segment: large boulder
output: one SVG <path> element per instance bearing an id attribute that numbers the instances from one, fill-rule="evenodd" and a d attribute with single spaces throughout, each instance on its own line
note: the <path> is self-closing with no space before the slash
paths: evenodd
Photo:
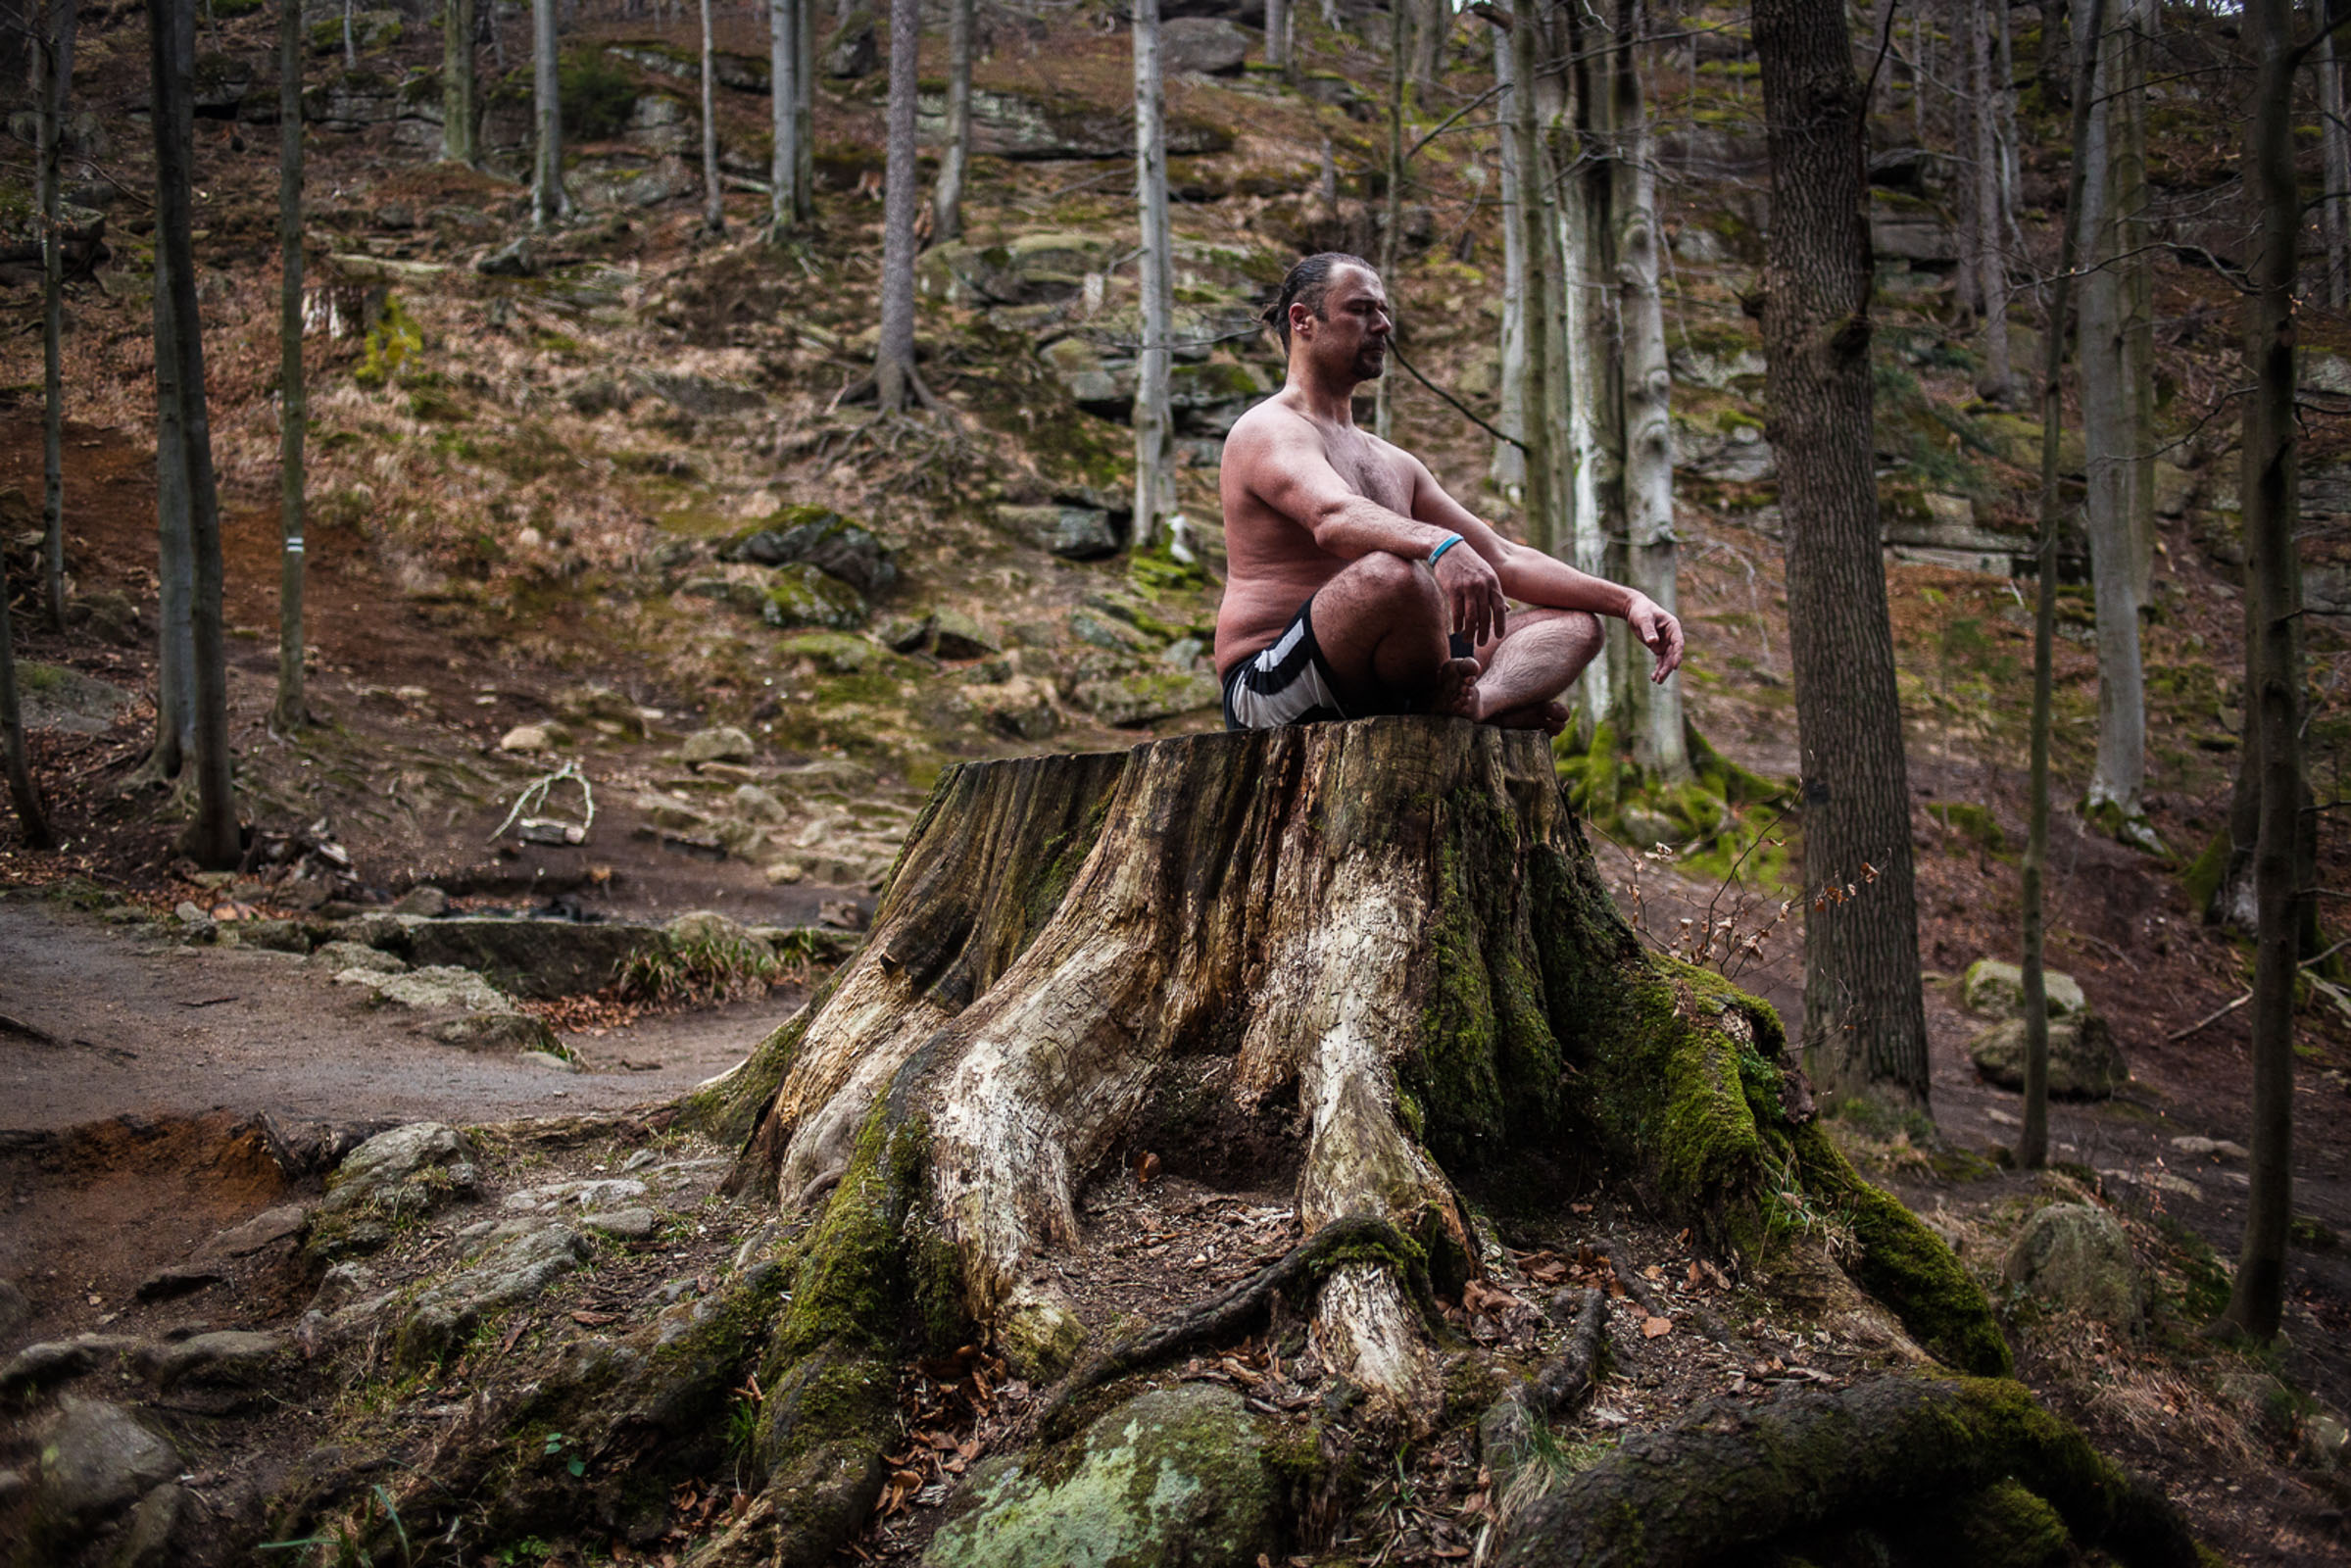
<path id="1" fill-rule="evenodd" d="M 171 1443 L 128 1409 L 111 1402 L 66 1398 L 43 1435 L 40 1449 L 39 1505 L 45 1515 L 68 1526 L 88 1524 L 119 1515 L 147 1491 L 171 1480 L 181 1469 L 181 1458 Z"/>
<path id="2" fill-rule="evenodd" d="M 513 1307 L 534 1298 L 555 1281 L 576 1269 L 592 1251 L 591 1244 L 574 1230 L 557 1223 L 530 1221 L 515 1225 L 494 1244 L 476 1265 L 426 1290 L 416 1298 L 395 1332 L 395 1357 L 401 1366 L 414 1370 L 437 1363 L 472 1330 L 485 1314 Z"/>
<path id="3" fill-rule="evenodd" d="M 879 596 L 895 584 L 899 574 L 890 548 L 867 528 L 823 509 L 794 508 L 764 526 L 744 536 L 726 549 L 724 559 L 777 567 L 805 561 L 866 596 Z"/>
<path id="4" fill-rule="evenodd" d="M 1078 298 L 1087 275 L 1106 273 L 1116 261 L 1116 247 L 1108 237 L 1094 234 L 1048 231 L 1023 234 L 998 244 L 957 241 L 931 247 L 917 261 L 917 283 L 922 294 L 954 304 L 1011 305 L 1062 302 Z"/>
<path id="5" fill-rule="evenodd" d="M 1277 1547 L 1282 1532 L 1278 1494 L 1261 1427 L 1234 1392 L 1200 1383 L 1140 1395 L 1094 1422 L 1064 1457 L 994 1460 L 978 1469 L 962 1494 L 964 1511 L 941 1528 L 922 1559 L 927 1568 L 1047 1568 L 1081 1563 L 1097 1568 L 1248 1568 Z"/>
<path id="6" fill-rule="evenodd" d="M 1208 17 L 1178 17 L 1161 22 L 1161 61 L 1163 70 L 1170 74 L 1239 74 L 1257 40 L 1232 22 Z"/>
<path id="7" fill-rule="evenodd" d="M 2113 1096 L 2130 1078 L 2129 1068 L 2107 1023 L 2100 1016 L 2090 1015 L 2052 1019 L 2048 1027 L 2048 1093 L 2058 1099 L 2103 1099 Z M 2022 1089 L 2025 1077 L 2026 1022 L 2014 1017 L 1983 1030 L 1968 1043 L 1970 1058 L 1985 1079 L 2004 1088 Z"/>
<path id="8" fill-rule="evenodd" d="M 2021 1016 L 2023 1008 L 2023 975 L 2020 965 L 1985 957 L 1975 962 L 1964 972 L 1961 988 L 1963 1005 L 1975 1013 L 1994 1020 Z M 2049 1016 L 2053 1019 L 2079 1016 L 2088 1011 L 2083 993 L 2072 976 L 2061 971 L 2044 970 L 2044 989 Z"/>
<path id="9" fill-rule="evenodd" d="M 2075 1311 L 2122 1327 L 2135 1326 L 2143 1311 L 2142 1288 L 2127 1232 L 2113 1214 L 2085 1204 L 2054 1203 L 2035 1211 L 2016 1238 L 2004 1258 L 2003 1278 L 2061 1309 Z"/>
<path id="10" fill-rule="evenodd" d="M 1209 675 L 1160 669 L 1081 682 L 1074 693 L 1076 701 L 1104 724 L 1122 728 L 1140 726 L 1164 718 L 1215 707 L 1222 698 L 1217 682 Z"/>
<path id="11" fill-rule="evenodd" d="M 805 561 L 777 569 L 762 601 L 761 617 L 769 624 L 783 629 L 819 628 L 846 631 L 861 627 L 870 614 L 865 600 L 856 589 L 809 562 Z"/>
<path id="12" fill-rule="evenodd" d="M 607 984 L 645 937 L 643 928 L 618 923 L 479 917 L 458 917 L 413 923 L 397 939 L 417 964 L 460 966 L 478 972 L 511 996 L 541 1000 L 594 991 Z"/>
<path id="13" fill-rule="evenodd" d="M 880 56 L 874 14 L 868 6 L 858 5 L 842 21 L 824 52 L 822 67 L 825 74 L 837 80 L 858 79 L 873 74 L 879 68 Z"/>
<path id="14" fill-rule="evenodd" d="M 994 510 L 998 526 L 1015 538 L 1067 560 L 1094 560 L 1116 554 L 1122 544 L 1109 513 L 1100 509 L 1055 503 L 1032 505 L 1001 504 Z"/>
<path id="15" fill-rule="evenodd" d="M 974 86 L 970 96 L 973 152 L 1015 160 L 1091 160 L 1132 157 L 1134 149 L 1134 124 L 1131 107 L 1102 105 L 1080 97 L 1048 91 Z M 1166 152 L 1173 157 L 1226 152 L 1234 143 L 1231 129 L 1172 107 L 1165 118 Z M 917 132 L 927 140 L 945 133 L 945 91 L 924 90 L 918 98 Z"/>

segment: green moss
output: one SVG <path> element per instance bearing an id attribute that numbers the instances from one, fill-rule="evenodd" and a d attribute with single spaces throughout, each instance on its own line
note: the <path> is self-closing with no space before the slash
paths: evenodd
<path id="1" fill-rule="evenodd" d="M 1847 1269 L 1860 1286 L 1892 1309 L 1915 1341 L 1948 1365 L 1982 1375 L 2005 1374 L 2014 1363 L 1983 1292 L 1954 1254 L 1895 1199 L 1861 1178 L 1815 1123 L 1795 1130 L 1789 1141 L 1805 1189 L 1837 1205 L 1851 1224 L 1858 1254 Z"/>
<path id="2" fill-rule="evenodd" d="M 2003 830 L 1988 808 L 1974 803 L 1938 802 L 1928 805 L 1928 814 L 1988 853 L 1998 855 L 2006 848 Z"/>
<path id="3" fill-rule="evenodd" d="M 2188 899 L 2191 909 L 2202 911 L 2209 908 L 2227 872 L 2232 842 L 2229 828 L 2225 825 L 2213 834 L 2195 859 L 2180 875 L 2181 886 Z"/>
<path id="4" fill-rule="evenodd" d="M 372 389 L 385 385 L 411 360 L 422 351 L 421 330 L 401 306 L 397 295 L 387 294 L 379 321 L 365 336 L 361 362 L 352 373 L 356 384 Z"/>
<path id="5" fill-rule="evenodd" d="M 627 125 L 639 91 L 631 74 L 608 58 L 601 48 L 576 49 L 563 56 L 559 65 L 559 102 L 563 136 L 578 141 L 598 141 L 616 135 Z"/>

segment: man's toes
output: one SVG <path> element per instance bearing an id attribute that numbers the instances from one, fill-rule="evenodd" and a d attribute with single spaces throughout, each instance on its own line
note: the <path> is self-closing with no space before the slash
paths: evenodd
<path id="1" fill-rule="evenodd" d="M 1479 715 L 1476 684 L 1483 667 L 1473 659 L 1448 659 L 1440 667 L 1430 709 L 1433 713 L 1476 719 Z"/>
<path id="2" fill-rule="evenodd" d="M 1563 702 L 1552 700 L 1542 705 L 1541 726 L 1550 735 L 1555 737 L 1564 731 L 1571 720 L 1571 711 Z"/>

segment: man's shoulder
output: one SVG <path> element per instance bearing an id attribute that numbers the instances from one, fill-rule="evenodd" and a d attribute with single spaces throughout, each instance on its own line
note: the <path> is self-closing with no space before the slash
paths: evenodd
<path id="1" fill-rule="evenodd" d="M 1315 431 L 1312 422 L 1277 392 L 1252 406 L 1240 416 L 1227 436 L 1228 451 L 1236 441 L 1247 445 L 1297 437 L 1301 433 L 1311 436 Z"/>

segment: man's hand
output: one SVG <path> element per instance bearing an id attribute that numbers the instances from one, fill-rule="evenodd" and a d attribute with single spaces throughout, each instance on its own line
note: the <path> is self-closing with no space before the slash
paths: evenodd
<path id="1" fill-rule="evenodd" d="M 1464 542 L 1446 549 L 1434 567 L 1437 583 L 1449 612 L 1450 630 L 1469 637 L 1473 647 L 1503 635 L 1507 603 L 1494 568 Z M 1677 629 L 1676 642 L 1678 656 L 1679 634 Z"/>
<path id="2" fill-rule="evenodd" d="M 1682 660 L 1685 645 L 1683 631 L 1677 619 L 1645 596 L 1636 592 L 1632 594 L 1625 617 L 1637 639 L 1656 656 L 1651 677 L 1652 683 L 1662 683 L 1677 669 Z"/>

